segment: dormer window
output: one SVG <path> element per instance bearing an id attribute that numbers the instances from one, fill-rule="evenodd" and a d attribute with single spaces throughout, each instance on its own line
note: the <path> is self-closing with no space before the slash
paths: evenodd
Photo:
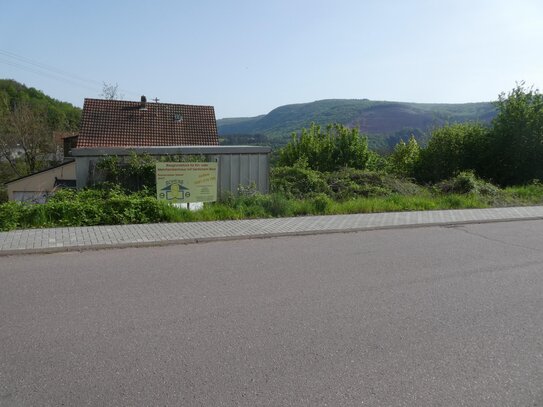
<path id="1" fill-rule="evenodd" d="M 178 123 L 182 122 L 183 118 L 181 114 L 179 113 L 175 113 L 174 116 L 174 120 L 177 124 Z"/>

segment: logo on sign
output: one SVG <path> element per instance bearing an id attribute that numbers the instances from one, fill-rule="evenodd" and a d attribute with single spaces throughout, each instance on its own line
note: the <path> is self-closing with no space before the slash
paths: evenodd
<path id="1" fill-rule="evenodd" d="M 167 181 L 167 185 L 159 191 L 161 191 L 159 196 L 161 199 L 172 200 L 184 200 L 190 196 L 190 192 L 188 188 L 184 186 L 182 180 L 174 180 L 170 181 Z"/>

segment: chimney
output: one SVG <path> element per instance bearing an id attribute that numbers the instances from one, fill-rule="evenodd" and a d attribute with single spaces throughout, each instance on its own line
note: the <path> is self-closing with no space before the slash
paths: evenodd
<path id="1" fill-rule="evenodd" d="M 141 99 L 140 110 L 147 110 L 146 105 L 147 100 L 145 96 L 143 95 L 142 94 Z"/>

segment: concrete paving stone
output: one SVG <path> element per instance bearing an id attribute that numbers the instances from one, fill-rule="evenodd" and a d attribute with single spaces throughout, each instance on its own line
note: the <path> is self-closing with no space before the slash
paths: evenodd
<path id="1" fill-rule="evenodd" d="M 80 247 L 131 245 L 137 246 L 143 242 L 192 241 L 200 239 L 228 238 L 335 231 L 344 231 L 365 229 L 399 227 L 434 224 L 446 224 L 468 222 L 480 222 L 498 220 L 543 219 L 543 206 L 526 207 L 407 212 L 301 217 L 294 218 L 254 219 L 235 221 L 219 221 L 186 223 L 77 227 L 20 230 L 11 232 L 0 232 L 0 255 L 15 251 L 42 250 L 76 247 Z"/>

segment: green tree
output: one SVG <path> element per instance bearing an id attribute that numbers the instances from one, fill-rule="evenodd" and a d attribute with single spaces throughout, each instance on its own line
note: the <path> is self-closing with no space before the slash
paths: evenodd
<path id="1" fill-rule="evenodd" d="M 29 103 L 21 102 L 16 106 L 14 110 L 3 115 L 0 127 L 0 154 L 10 165 L 15 174 L 19 176 L 28 174 L 39 170 L 47 160 L 47 156 L 53 152 L 52 131 L 47 120 L 47 112 L 42 109 L 32 107 Z M 16 153 L 22 149 L 22 161 L 24 165 L 22 169 L 17 164 L 17 158 Z"/>
<path id="2" fill-rule="evenodd" d="M 308 167 L 321 172 L 333 171 L 343 167 L 362 169 L 366 167 L 370 156 L 366 137 L 362 137 L 356 128 L 350 129 L 340 124 L 336 124 L 327 126 L 325 131 L 318 125 L 312 124 L 309 129 L 303 129 L 300 135 L 293 134 L 291 140 L 280 152 L 279 165 L 284 166 L 291 166 L 300 161 L 307 161 Z"/>
<path id="3" fill-rule="evenodd" d="M 493 141 L 492 159 L 487 169 L 487 175 L 501 185 L 510 185 L 526 183 L 534 179 L 543 179 L 543 96 L 538 90 L 526 89 L 522 82 L 507 95 L 501 94 L 497 103 L 498 113 L 492 124 Z"/>
<path id="4" fill-rule="evenodd" d="M 13 80 L 0 79 L 0 156 L 3 162 L 0 168 L 0 180 L 8 180 L 16 176 L 21 176 L 40 169 L 46 164 L 53 150 L 53 144 L 52 135 L 53 131 L 77 131 L 79 127 L 81 109 L 75 107 L 68 103 L 62 102 L 51 98 L 35 88 L 28 87 Z M 22 151 L 23 155 L 19 158 L 16 153 Z"/>
<path id="5" fill-rule="evenodd" d="M 16 106 L 23 104 L 29 104 L 35 109 L 40 109 L 46 112 L 47 123 L 53 130 L 66 131 L 77 131 L 79 128 L 81 113 L 81 109 L 75 107 L 68 103 L 56 100 L 46 95 L 42 92 L 32 87 L 29 88 L 13 80 L 0 79 L 0 111 L 6 108 L 10 111 L 14 110 Z"/>
<path id="6" fill-rule="evenodd" d="M 463 171 L 470 170 L 480 174 L 486 165 L 490 141 L 489 129 L 482 125 L 475 123 L 465 123 L 445 126 L 434 130 L 426 148 L 420 151 L 420 157 L 415 167 L 415 175 L 418 180 L 434 182 L 453 177 Z"/>
<path id="7" fill-rule="evenodd" d="M 420 148 L 414 136 L 412 135 L 407 143 L 401 139 L 396 145 L 393 152 L 388 159 L 388 168 L 389 172 L 405 177 L 414 177 L 415 166 L 417 165 L 420 155 Z"/>

